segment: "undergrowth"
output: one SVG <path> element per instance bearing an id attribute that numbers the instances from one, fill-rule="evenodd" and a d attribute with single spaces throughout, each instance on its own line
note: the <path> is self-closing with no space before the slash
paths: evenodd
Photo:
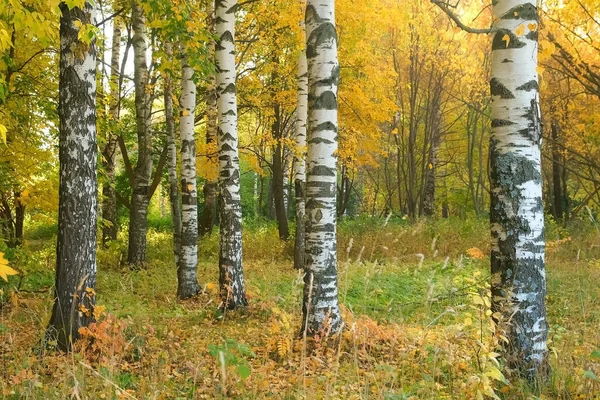
<path id="1" fill-rule="evenodd" d="M 554 399 L 598 398 L 600 391 L 600 280 L 596 279 L 600 266 L 600 240 L 593 228 L 581 223 L 567 230 L 549 221 L 548 228 L 548 307 L 550 326 L 551 379 L 538 393 L 507 374 L 495 350 L 501 338 L 490 321 L 488 281 L 489 246 L 487 221 L 473 219 L 410 223 L 402 220 L 350 220 L 339 224 L 339 292 L 346 329 L 338 338 L 303 339 L 298 336 L 301 320 L 302 275 L 292 269 L 293 243 L 280 243 L 274 226 L 258 223 L 244 227 L 244 264 L 250 308 L 222 315 L 218 310 L 217 234 L 201 239 L 199 277 L 205 293 L 186 302 L 176 300 L 176 275 L 168 229 L 152 229 L 149 235 L 149 268 L 134 272 L 122 266 L 126 245 L 122 239 L 99 251 L 97 293 L 99 321 L 82 332 L 83 338 L 72 355 L 41 351 L 39 347 L 52 307 L 54 240 L 30 238 L 23 248 L 10 254 L 11 263 L 22 275 L 0 285 L 0 393 L 3 398 L 169 398 L 392 399 L 449 398 Z"/>

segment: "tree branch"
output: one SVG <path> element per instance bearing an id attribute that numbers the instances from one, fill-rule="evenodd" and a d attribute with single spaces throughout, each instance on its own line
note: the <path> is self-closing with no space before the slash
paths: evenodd
<path id="1" fill-rule="evenodd" d="M 148 194 L 149 198 L 151 199 L 159 184 L 162 176 L 162 172 L 167 159 L 168 151 L 168 146 L 169 145 L 165 144 L 160 156 L 151 186 L 149 187 Z"/>
<path id="2" fill-rule="evenodd" d="M 464 24 L 454 12 L 449 9 L 449 5 L 445 2 L 440 0 L 430 0 L 433 4 L 439 7 L 448 17 L 454 21 L 459 28 L 466 32 L 476 34 L 488 34 L 493 33 L 497 31 L 497 29 L 493 27 L 487 28 L 476 28 L 470 27 Z"/>

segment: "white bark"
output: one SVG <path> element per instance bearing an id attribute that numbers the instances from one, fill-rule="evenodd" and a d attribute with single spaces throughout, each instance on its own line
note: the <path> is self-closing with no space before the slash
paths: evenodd
<path id="1" fill-rule="evenodd" d="M 326 329 L 333 333 L 337 332 L 341 327 L 342 322 L 338 302 L 336 239 L 337 138 L 338 134 L 337 95 L 340 71 L 337 56 L 337 37 L 335 25 L 334 0 L 309 0 L 307 4 L 306 19 L 307 50 L 309 94 L 307 175 L 306 192 L 306 267 L 304 309 L 305 327 L 310 335 Z M 310 281 L 314 283 L 310 289 Z"/>
<path id="2" fill-rule="evenodd" d="M 218 132 L 219 162 L 221 198 L 220 255 L 220 285 L 222 301 L 222 307 L 231 309 L 247 305 L 242 268 L 242 214 L 240 196 L 240 176 L 238 146 L 237 113 L 235 55 L 235 16 L 236 0 L 221 0 L 216 3 L 215 11 L 216 19 L 216 55 L 218 110 Z"/>
<path id="3" fill-rule="evenodd" d="M 196 152 L 194 134 L 194 122 L 196 99 L 196 86 L 192 78 L 195 71 L 190 67 L 186 54 L 182 58 L 182 82 L 180 128 L 181 146 L 181 179 L 182 217 L 181 246 L 179 254 L 178 277 L 179 282 L 178 293 L 179 298 L 186 298 L 196 295 L 200 290 L 197 280 L 198 248 L 198 225 L 197 202 L 196 171 Z"/>
<path id="4" fill-rule="evenodd" d="M 505 356 L 508 363 L 529 378 L 545 373 L 547 360 L 547 327 L 545 303 L 546 286 L 544 256 L 545 251 L 541 169 L 541 131 L 537 66 L 538 38 L 538 15 L 535 2 L 523 0 L 501 0 L 493 4 L 496 33 L 493 41 L 491 90 L 492 94 L 491 176 L 492 202 L 491 210 L 492 254 L 492 290 L 494 310 L 502 315 L 500 327 L 506 330 L 510 342 L 507 346 Z"/>
<path id="5" fill-rule="evenodd" d="M 305 160 L 306 154 L 306 137 L 308 106 L 308 69 L 306 57 L 306 52 L 303 50 L 299 56 L 297 77 L 298 89 L 298 95 L 297 114 L 295 124 L 295 138 L 297 149 L 294 159 L 294 176 L 296 211 L 296 222 L 294 267 L 297 269 L 304 269 L 305 251 L 305 202 L 306 164 Z"/>

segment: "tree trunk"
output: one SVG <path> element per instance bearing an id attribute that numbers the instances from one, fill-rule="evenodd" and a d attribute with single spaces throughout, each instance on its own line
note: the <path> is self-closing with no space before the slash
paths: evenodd
<path id="1" fill-rule="evenodd" d="M 548 329 L 545 304 L 546 289 L 544 223 L 542 196 L 541 153 L 541 132 L 537 64 L 538 13 L 534 2 L 519 0 L 503 0 L 493 4 L 496 31 L 492 45 L 492 75 L 490 84 L 492 97 L 491 170 L 491 223 L 492 245 L 491 257 L 492 287 L 492 307 L 501 330 L 509 340 L 503 350 L 508 365 L 530 380 L 547 374 L 547 343 Z M 516 26 L 526 26 L 526 34 L 518 37 L 513 31 Z"/>
<path id="2" fill-rule="evenodd" d="M 180 119 L 181 152 L 182 164 L 181 168 L 182 218 L 181 243 L 180 256 L 178 264 L 178 290 L 177 294 L 180 299 L 192 297 L 200 292 L 197 277 L 198 251 L 198 222 L 196 176 L 196 149 L 194 135 L 194 123 L 196 99 L 196 88 L 193 78 L 194 70 L 189 65 L 187 55 L 183 54 L 182 59 L 182 85 L 181 104 L 182 110 Z"/>
<path id="3" fill-rule="evenodd" d="M 95 24 L 95 11 L 90 3 L 86 3 L 83 10 L 77 7 L 70 9 L 61 2 L 60 36 L 59 121 L 59 151 L 60 173 L 57 255 L 55 290 L 55 300 L 46 336 L 48 344 L 54 344 L 62 350 L 71 350 L 73 342 L 80 336 L 79 330 L 93 321 L 93 308 L 95 304 L 96 256 L 97 190 L 96 170 L 97 154 L 96 131 L 96 47 L 94 42 L 88 45 L 79 41 L 76 22 Z"/>
<path id="4" fill-rule="evenodd" d="M 337 157 L 338 115 L 337 111 L 338 105 L 337 95 L 340 70 L 337 55 L 337 37 L 334 15 L 334 0 L 308 0 L 306 12 L 308 77 L 309 91 L 307 172 L 306 195 L 306 268 L 303 307 L 303 329 L 306 334 L 313 335 L 324 332 L 336 333 L 343 327 L 338 301 L 336 222 Z"/>
<path id="5" fill-rule="evenodd" d="M 204 206 L 201 217 L 199 219 L 199 232 L 200 236 L 211 234 L 216 221 L 217 211 L 217 201 L 218 181 L 211 176 L 207 180 L 203 188 Z M 217 142 L 217 105 L 216 78 L 214 74 L 210 74 L 207 91 L 206 110 L 206 142 L 211 150 L 211 144 Z M 214 33 L 215 28 L 214 21 L 214 2 L 209 0 L 209 14 L 212 20 L 211 27 L 211 33 Z M 217 164 L 215 155 L 208 155 L 209 165 L 213 166 L 213 161 Z M 214 59 L 215 52 L 214 45 L 210 44 L 210 58 Z"/>
<path id="6" fill-rule="evenodd" d="M 21 200 L 21 191 L 14 191 L 15 203 L 15 245 L 18 246 L 23 244 L 23 232 L 25 213 L 26 207 Z"/>
<path id="7" fill-rule="evenodd" d="M 242 264 L 242 214 L 240 192 L 240 173 L 238 147 L 236 81 L 235 46 L 234 38 L 235 32 L 235 18 L 236 0 L 220 0 L 216 5 L 216 34 L 217 38 L 216 49 L 217 88 L 218 98 L 218 132 L 219 162 L 220 177 L 219 181 L 221 197 L 220 206 L 220 239 L 219 278 L 222 308 L 233 309 L 247 305 Z"/>
<path id="8" fill-rule="evenodd" d="M 132 7 L 132 26 L 134 33 L 132 40 L 134 49 L 134 74 L 136 118 L 138 153 L 138 158 L 134 172 L 130 213 L 129 236 L 128 263 L 136 267 L 141 267 L 146 261 L 146 241 L 148 208 L 150 199 L 150 192 L 149 188 L 152 174 L 153 163 L 152 152 L 152 134 L 150 121 L 151 113 L 151 101 L 146 88 L 148 81 L 148 69 L 146 60 L 147 46 L 147 39 L 145 17 L 140 4 L 134 3 Z"/>
<path id="9" fill-rule="evenodd" d="M 433 216 L 435 211 L 435 201 L 436 179 L 438 156 L 439 146 L 441 138 L 441 113 L 438 96 L 434 94 L 434 99 L 432 108 L 431 127 L 431 142 L 429 152 L 429 161 L 426 167 L 424 195 L 423 204 L 423 214 L 429 217 Z"/>
<path id="10" fill-rule="evenodd" d="M 117 202 L 115 186 L 116 153 L 117 147 L 117 136 L 113 133 L 119 118 L 119 98 L 120 94 L 119 75 L 120 48 L 121 36 L 121 24 L 120 19 L 116 16 L 114 23 L 111 58 L 110 92 L 108 135 L 107 142 L 102 152 L 102 162 L 106 178 L 102 189 L 102 216 L 103 220 L 102 229 L 102 244 L 106 247 L 110 241 L 116 240 L 118 231 L 117 210 Z"/>
<path id="11" fill-rule="evenodd" d="M 297 148 L 294 159 L 294 167 L 295 175 L 294 179 L 295 191 L 296 215 L 296 223 L 294 253 L 294 268 L 299 269 L 305 269 L 305 206 L 306 166 L 305 157 L 308 104 L 308 73 L 307 68 L 306 52 L 302 51 L 299 57 L 298 64 L 298 75 L 297 79 L 298 89 L 298 94 L 297 117 L 295 125 L 296 133 L 295 137 Z"/>
<path id="12" fill-rule="evenodd" d="M 284 241 L 289 238 L 289 232 L 284 195 L 284 181 L 283 148 L 281 127 L 280 120 L 280 107 L 278 103 L 274 107 L 274 121 L 272 127 L 272 133 L 273 139 L 277 141 L 273 152 L 272 163 L 273 167 L 272 169 L 273 183 L 272 187 L 275 210 L 275 214 L 278 226 L 279 238 Z"/>
<path id="13" fill-rule="evenodd" d="M 553 192 L 552 190 L 553 198 L 553 212 L 554 216 L 557 221 L 562 221 L 565 213 L 565 202 L 562 187 L 562 171 L 561 160 L 562 156 L 560 151 L 559 138 L 559 130 L 556 122 L 553 121 L 551 125 L 552 135 L 552 174 Z"/>
<path id="14" fill-rule="evenodd" d="M 180 252 L 181 248 L 181 239 L 182 229 L 180 196 L 178 183 L 177 168 L 177 149 L 175 137 L 175 127 L 173 105 L 172 78 L 169 72 L 164 73 L 164 92 L 165 114 L 166 131 L 168 151 L 168 157 L 167 161 L 169 188 L 169 197 L 171 208 L 171 213 L 173 224 L 173 244 L 175 260 L 175 264 L 179 265 Z M 172 57 L 172 47 L 170 43 L 165 43 L 165 49 L 166 55 L 170 60 Z"/>

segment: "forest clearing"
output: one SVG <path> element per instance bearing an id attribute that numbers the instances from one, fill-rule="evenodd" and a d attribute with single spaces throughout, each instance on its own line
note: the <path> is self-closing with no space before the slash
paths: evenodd
<path id="1" fill-rule="evenodd" d="M 2 398 L 147 399 L 237 398 L 242 399 L 600 399 L 600 145 L 598 109 L 600 97 L 600 3 L 596 0 L 364 0 L 0 0 L 0 391 Z"/>

